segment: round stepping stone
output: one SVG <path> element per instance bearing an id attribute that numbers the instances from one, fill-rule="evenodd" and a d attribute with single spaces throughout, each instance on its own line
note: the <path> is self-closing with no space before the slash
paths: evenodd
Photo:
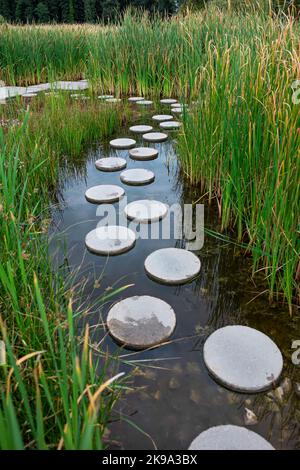
<path id="1" fill-rule="evenodd" d="M 128 100 L 130 102 L 135 102 L 142 101 L 145 99 L 142 97 L 129 97 Z"/>
<path id="2" fill-rule="evenodd" d="M 136 239 L 135 233 L 131 230 L 126 227 L 122 226 L 105 226 L 101 227 L 98 227 L 87 234 L 85 241 L 88 250 L 96 254 L 103 255 L 115 255 L 123 253 L 128 251 L 134 246 Z"/>
<path id="3" fill-rule="evenodd" d="M 166 115 L 163 114 L 159 115 L 154 115 L 152 118 L 153 120 L 158 122 L 169 121 L 173 119 L 173 116 L 171 115 Z"/>
<path id="4" fill-rule="evenodd" d="M 159 249 L 148 256 L 145 261 L 145 269 L 148 275 L 155 280 L 167 284 L 176 285 L 183 284 L 191 280 L 200 273 L 201 263 L 197 256 L 187 250 L 175 248 L 166 248 L 164 249 Z"/>
<path id="5" fill-rule="evenodd" d="M 108 203 L 117 201 L 121 199 L 125 193 L 124 189 L 118 186 L 114 185 L 101 185 L 95 186 L 90 188 L 86 191 L 85 196 L 88 201 L 92 203 Z"/>
<path id="6" fill-rule="evenodd" d="M 142 134 L 149 132 L 153 130 L 153 127 L 148 125 L 138 125 L 130 127 L 130 131 L 135 133 Z"/>
<path id="7" fill-rule="evenodd" d="M 135 148 L 129 151 L 129 154 L 131 158 L 135 160 L 144 161 L 156 159 L 159 153 L 159 151 L 155 149 L 148 147 L 138 147 L 140 148 Z"/>
<path id="8" fill-rule="evenodd" d="M 30 98 L 38 96 L 38 94 L 33 92 L 29 92 L 22 94 L 22 97 L 25 98 Z"/>
<path id="9" fill-rule="evenodd" d="M 148 106 L 153 104 L 153 101 L 149 100 L 147 100 L 143 99 L 143 100 L 136 101 L 136 104 L 144 106 Z"/>
<path id="10" fill-rule="evenodd" d="M 148 142 L 163 142 L 167 140 L 168 139 L 168 135 L 164 133 L 156 132 L 148 132 L 150 133 L 143 134 L 143 139 Z"/>
<path id="11" fill-rule="evenodd" d="M 154 181 L 155 177 L 154 173 L 152 171 L 144 169 L 130 169 L 121 173 L 120 178 L 121 180 L 124 184 L 136 186 L 139 185 L 149 184 Z"/>
<path id="12" fill-rule="evenodd" d="M 205 364 L 209 371 L 215 379 L 230 389 L 241 392 L 254 393 L 269 389 L 278 379 L 282 371 L 283 363 L 281 352 L 273 341 L 263 333 L 255 329 L 244 326 L 235 325 L 221 328 L 212 333 L 206 341 L 203 350 Z"/>
<path id="13" fill-rule="evenodd" d="M 165 121 L 160 123 L 160 127 L 163 129 L 170 130 L 175 129 L 179 129 L 181 127 L 181 123 L 177 121 Z"/>
<path id="14" fill-rule="evenodd" d="M 232 425 L 223 425 L 219 426 L 211 427 L 197 436 L 190 445 L 189 450 L 275 450 L 271 444 L 260 435 L 243 427 Z"/>
<path id="15" fill-rule="evenodd" d="M 114 305 L 110 310 L 107 319 L 107 326 L 112 337 L 119 343 L 133 349 L 145 349 L 159 344 L 165 341 L 171 336 L 175 329 L 176 323 L 176 316 L 171 306 L 162 300 L 154 297 L 146 296 L 134 296 L 123 300 Z"/>
<path id="16" fill-rule="evenodd" d="M 109 98 L 105 99 L 105 102 L 110 103 L 118 103 L 122 101 L 120 98 L 116 98 L 112 97 L 113 98 Z"/>
<path id="17" fill-rule="evenodd" d="M 103 100 L 105 100 L 114 98 L 114 96 L 112 95 L 100 95 L 99 94 L 98 99 Z"/>
<path id="18" fill-rule="evenodd" d="M 122 158 L 116 157 L 110 157 L 106 158 L 102 158 L 96 161 L 95 164 L 96 168 L 101 171 L 109 172 L 118 171 L 123 169 L 126 168 L 127 164 L 126 160 Z"/>
<path id="19" fill-rule="evenodd" d="M 169 98 L 165 99 L 161 99 L 160 102 L 162 104 L 169 104 L 171 105 L 177 103 L 177 100 L 176 99 L 172 99 Z"/>
<path id="20" fill-rule="evenodd" d="M 188 105 L 184 103 L 177 103 L 179 102 L 172 104 L 171 105 L 172 110 L 174 108 L 183 108 L 188 107 Z"/>
<path id="21" fill-rule="evenodd" d="M 124 209 L 126 216 L 130 219 L 136 222 L 145 223 L 154 222 L 158 221 L 166 216 L 168 212 L 168 206 L 160 201 L 152 200 L 140 200 L 129 203 Z"/>
<path id="22" fill-rule="evenodd" d="M 175 107 L 177 108 L 173 108 L 170 110 L 174 113 L 179 114 L 183 113 L 184 109 L 180 107 Z"/>
<path id="23" fill-rule="evenodd" d="M 136 144 L 136 141 L 132 139 L 128 138 L 118 138 L 120 139 L 115 139 L 110 141 L 110 145 L 112 148 L 119 149 L 129 149 L 133 148 Z"/>

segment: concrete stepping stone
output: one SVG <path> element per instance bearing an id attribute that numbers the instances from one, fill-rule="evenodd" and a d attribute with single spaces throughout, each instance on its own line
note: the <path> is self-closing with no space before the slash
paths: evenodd
<path id="1" fill-rule="evenodd" d="M 38 93 L 32 92 L 25 92 L 27 93 L 23 93 L 22 96 L 24 98 L 32 98 L 38 96 Z"/>
<path id="2" fill-rule="evenodd" d="M 149 125 L 135 125 L 130 127 L 130 131 L 135 133 L 142 134 L 149 132 L 153 130 L 153 127 Z"/>
<path id="3" fill-rule="evenodd" d="M 86 191 L 85 196 L 88 202 L 100 204 L 103 203 L 109 203 L 119 201 L 123 197 L 125 193 L 124 189 L 118 186 L 114 185 L 99 185 L 90 188 Z"/>
<path id="4" fill-rule="evenodd" d="M 153 172 L 149 170 L 143 169 L 130 169 L 121 173 L 120 178 L 123 183 L 129 185 L 135 186 L 149 184 L 153 182 L 155 178 L 155 176 Z"/>
<path id="5" fill-rule="evenodd" d="M 95 164 L 96 168 L 101 171 L 110 172 L 122 170 L 127 167 L 127 163 L 125 159 L 117 157 L 109 157 L 105 158 L 102 158 L 96 161 Z"/>
<path id="6" fill-rule="evenodd" d="M 98 98 L 100 100 L 105 100 L 114 98 L 114 95 L 99 95 Z"/>
<path id="7" fill-rule="evenodd" d="M 87 249 L 93 253 L 101 255 L 114 255 L 121 254 L 128 251 L 135 245 L 136 237 L 134 232 L 128 228 L 123 226 L 117 226 L 113 225 L 109 226 L 98 227 L 87 234 L 85 241 Z"/>
<path id="8" fill-rule="evenodd" d="M 167 98 L 165 99 L 161 99 L 160 102 L 161 104 L 165 104 L 170 105 L 174 104 L 178 102 L 176 99 Z"/>
<path id="9" fill-rule="evenodd" d="M 120 139 L 115 139 L 110 141 L 110 146 L 115 149 L 129 149 L 133 148 L 136 144 L 136 141 L 132 139 L 128 138 L 118 138 Z"/>
<path id="10" fill-rule="evenodd" d="M 129 154 L 132 159 L 142 161 L 153 160 L 157 158 L 159 153 L 159 151 L 153 148 L 147 147 L 139 147 L 133 149 L 129 151 Z"/>
<path id="11" fill-rule="evenodd" d="M 281 375 L 283 364 L 282 354 L 275 343 L 267 336 L 263 333 L 255 329 L 239 325 L 234 325 L 221 328 L 212 333 L 206 341 L 203 349 L 204 361 L 206 366 L 211 374 L 216 380 L 230 389 L 241 392 L 250 393 L 256 393 L 271 388 Z"/>
<path id="12" fill-rule="evenodd" d="M 126 216 L 130 219 L 136 222 L 145 223 L 155 222 L 160 220 L 166 216 L 168 212 L 168 206 L 160 201 L 144 199 L 145 200 L 140 200 L 129 203 L 124 209 Z"/>
<path id="13" fill-rule="evenodd" d="M 145 263 L 145 269 L 150 278 L 165 284 L 176 285 L 183 284 L 189 281 L 199 274 L 201 267 L 200 261 L 196 255 L 187 250 L 176 248 L 163 248 L 155 251 L 146 258 Z"/>
<path id="14" fill-rule="evenodd" d="M 176 114 L 180 114 L 184 112 L 184 108 L 178 107 L 173 107 L 175 108 L 171 108 L 171 111 Z M 187 111 L 187 108 L 186 109 Z"/>
<path id="15" fill-rule="evenodd" d="M 121 98 L 116 98 L 113 97 L 105 99 L 105 102 L 108 103 L 118 103 L 122 101 Z"/>
<path id="16" fill-rule="evenodd" d="M 178 129 L 180 128 L 182 124 L 180 122 L 176 121 L 164 121 L 166 122 L 161 122 L 160 125 L 161 128 L 167 130 L 171 130 Z"/>
<path id="17" fill-rule="evenodd" d="M 144 99 L 144 97 L 129 97 L 128 100 L 130 102 L 134 102 L 143 101 Z"/>
<path id="18" fill-rule="evenodd" d="M 143 134 L 143 139 L 148 142 L 163 142 L 167 140 L 168 139 L 168 135 L 164 133 L 156 132 L 148 132 L 150 133 Z"/>
<path id="19" fill-rule="evenodd" d="M 152 118 L 153 120 L 158 122 L 169 121 L 173 119 L 173 116 L 171 115 L 159 114 L 161 115 L 156 115 L 152 116 Z"/>
<path id="20" fill-rule="evenodd" d="M 136 101 L 136 104 L 139 105 L 145 106 L 149 106 L 153 104 L 153 101 L 149 100 L 147 100 L 143 99 L 143 100 Z"/>
<path id="21" fill-rule="evenodd" d="M 146 296 L 138 296 L 130 297 L 119 302 L 110 309 L 107 319 L 107 327 L 112 337 L 119 343 L 129 348 L 140 350 L 155 346 L 165 341 L 171 336 L 175 329 L 176 325 L 176 316 L 171 306 L 161 299 L 144 295 Z"/>
<path id="22" fill-rule="evenodd" d="M 232 425 L 222 425 L 218 426 L 212 427 L 201 433 L 194 439 L 189 448 L 189 450 L 275 450 L 271 444 L 260 435 L 243 427 Z"/>
<path id="23" fill-rule="evenodd" d="M 186 108 L 189 106 L 185 103 L 181 103 L 177 102 L 178 103 L 171 104 L 171 109 L 176 108 Z"/>

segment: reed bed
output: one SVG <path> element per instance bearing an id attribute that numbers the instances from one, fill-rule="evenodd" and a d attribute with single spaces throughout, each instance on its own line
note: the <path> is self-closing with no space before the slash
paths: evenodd
<path id="1" fill-rule="evenodd" d="M 74 275 L 53 270 L 48 252 L 49 203 L 58 182 L 60 166 L 68 159 L 72 160 L 79 156 L 85 144 L 111 134 L 121 122 L 122 117 L 118 109 L 99 109 L 99 102 L 86 106 L 79 103 L 72 104 L 62 95 L 59 99 L 49 97 L 43 105 L 39 101 L 28 111 L 16 108 L 10 110 L 11 116 L 23 123 L 18 127 L 0 132 L 0 228 L 1 232 L 0 297 L 0 336 L 2 348 L 0 371 L 0 449 L 101 449 L 106 445 L 103 437 L 115 403 L 122 391 L 122 379 L 117 373 L 117 359 L 98 348 L 98 353 L 93 352 L 88 328 L 81 334 L 77 327 L 76 318 L 89 314 L 89 308 L 80 307 L 81 285 L 74 285 Z M 100 294 L 99 307 L 108 297 Z"/>

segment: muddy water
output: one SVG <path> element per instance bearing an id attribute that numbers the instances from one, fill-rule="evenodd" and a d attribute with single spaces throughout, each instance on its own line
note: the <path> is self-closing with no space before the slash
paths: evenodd
<path id="1" fill-rule="evenodd" d="M 111 293 L 111 288 L 132 284 L 126 291 L 119 294 L 101 308 L 95 308 L 82 322 L 88 321 L 93 330 L 93 343 L 99 343 L 103 337 L 102 324 L 112 303 L 128 296 L 146 294 L 161 298 L 172 306 L 177 316 L 177 326 L 171 341 L 165 345 L 150 351 L 135 353 L 120 349 L 108 336 L 101 345 L 112 352 L 119 351 L 122 360 L 131 361 L 131 365 L 120 362 L 120 371 L 135 372 L 130 382 L 131 388 L 117 406 L 110 429 L 111 436 L 110 447 L 119 449 L 186 449 L 197 434 L 211 426 L 222 424 L 244 425 L 244 407 L 249 408 L 256 413 L 259 422 L 250 428 L 263 435 L 277 448 L 294 449 L 299 447 L 300 399 L 293 391 L 280 402 L 265 393 L 250 395 L 234 393 L 217 384 L 209 375 L 203 363 L 202 352 L 203 340 L 216 329 L 229 324 L 241 324 L 256 328 L 267 334 L 277 343 L 284 355 L 285 365 L 283 377 L 290 377 L 293 383 L 300 380 L 300 366 L 293 366 L 291 362 L 291 342 L 300 338 L 300 315 L 290 318 L 286 307 L 270 306 L 266 298 L 259 294 L 266 288 L 262 278 L 251 279 L 251 264 L 233 244 L 229 244 L 206 235 L 204 246 L 199 255 L 202 265 L 201 275 L 190 284 L 178 287 L 160 285 L 147 277 L 143 267 L 145 258 L 157 248 L 180 246 L 182 242 L 177 240 L 138 240 L 134 249 L 120 256 L 107 258 L 94 255 L 86 251 L 84 243 L 85 235 L 97 225 L 99 218 L 96 214 L 97 206 L 86 202 L 84 195 L 87 188 L 99 184 L 117 184 L 124 188 L 129 202 L 143 198 L 157 199 L 170 205 L 177 202 L 185 203 L 198 200 L 200 195 L 197 191 L 189 189 L 180 178 L 175 146 L 176 132 L 170 132 L 168 142 L 154 145 L 160 152 L 157 160 L 145 162 L 137 162 L 130 159 L 127 151 L 118 151 L 118 156 L 125 156 L 128 163 L 127 168 L 147 168 L 155 173 L 155 182 L 148 186 L 135 187 L 123 185 L 119 179 L 119 172 L 105 173 L 97 171 L 93 161 L 104 156 L 115 156 L 116 152 L 110 149 L 107 142 L 88 152 L 78 164 L 77 171 L 71 175 L 65 169 L 59 207 L 53 211 L 53 237 L 51 248 L 55 262 L 78 270 L 77 280 L 85 281 L 83 301 L 97 301 L 104 290 Z M 219 227 L 215 208 L 205 208 L 205 227 L 218 231 Z M 141 123 L 150 124 L 153 111 L 145 110 L 127 126 Z M 126 136 L 136 138 L 124 129 L 114 137 Z M 115 202 L 114 207 L 120 210 Z"/>

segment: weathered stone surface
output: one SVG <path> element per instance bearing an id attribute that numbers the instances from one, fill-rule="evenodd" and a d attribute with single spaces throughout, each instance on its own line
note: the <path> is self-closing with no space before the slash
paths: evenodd
<path id="1" fill-rule="evenodd" d="M 149 132 L 153 130 L 153 127 L 148 125 L 135 125 L 137 126 L 132 126 L 130 127 L 130 131 L 135 133 L 142 134 Z"/>
<path id="2" fill-rule="evenodd" d="M 124 210 L 126 215 L 129 219 L 136 221 L 134 222 L 146 223 L 158 221 L 166 216 L 168 212 L 168 206 L 160 201 L 150 200 L 144 199 L 146 200 L 140 200 L 132 202 L 127 205 Z"/>
<path id="3" fill-rule="evenodd" d="M 127 163 L 125 159 L 117 157 L 110 157 L 106 158 L 103 158 L 96 161 L 95 164 L 96 168 L 101 171 L 109 172 L 114 171 L 118 171 L 124 169 L 127 165 Z"/>
<path id="4" fill-rule="evenodd" d="M 162 122 L 160 123 L 160 127 L 163 129 L 170 130 L 174 129 L 178 129 L 180 128 L 182 124 L 180 122 L 176 121 L 165 121 L 167 122 Z"/>
<path id="5" fill-rule="evenodd" d="M 162 283 L 175 285 L 179 284 L 183 284 L 191 280 L 200 272 L 201 264 L 197 256 L 187 250 L 175 248 L 164 248 L 154 252 L 147 257 L 145 261 L 145 269 L 148 275 L 155 280 Z"/>
<path id="6" fill-rule="evenodd" d="M 129 102 L 133 102 L 144 101 L 144 97 L 129 97 L 128 100 Z"/>
<path id="7" fill-rule="evenodd" d="M 203 349 L 204 361 L 209 371 L 215 379 L 230 389 L 241 392 L 254 393 L 269 389 L 278 379 L 282 371 L 283 363 L 281 352 L 273 341 L 263 333 L 247 326 L 234 325 L 221 328 L 212 333 L 206 341 Z"/>
<path id="8" fill-rule="evenodd" d="M 156 115 L 152 116 L 152 118 L 153 120 L 158 122 L 169 121 L 173 119 L 173 116 L 172 115 L 160 114 L 161 115 Z"/>
<path id="9" fill-rule="evenodd" d="M 136 104 L 144 106 L 149 106 L 153 104 L 153 101 L 149 100 L 148 100 L 142 99 L 144 100 L 136 101 Z"/>
<path id="10" fill-rule="evenodd" d="M 85 194 L 86 199 L 90 202 L 99 204 L 104 203 L 108 203 L 117 201 L 121 199 L 125 193 L 124 189 L 118 186 L 114 185 L 98 185 L 100 186 L 95 186 L 88 189 Z"/>
<path id="11" fill-rule="evenodd" d="M 112 148 L 119 149 L 129 149 L 133 148 L 136 144 L 136 141 L 132 139 L 128 138 L 119 138 L 110 141 L 110 145 Z"/>
<path id="12" fill-rule="evenodd" d="M 162 300 L 154 297 L 146 296 L 134 296 L 117 303 L 110 309 L 107 320 L 107 326 L 112 337 L 118 342 L 132 349 L 145 349 L 159 344 L 168 339 L 174 331 L 176 324 L 176 316 L 171 306 Z"/>
<path id="13" fill-rule="evenodd" d="M 143 139 L 148 142 L 163 142 L 167 140 L 168 139 L 168 135 L 164 133 L 156 132 L 148 132 L 150 133 L 143 134 Z"/>
<path id="14" fill-rule="evenodd" d="M 167 104 L 171 105 L 177 103 L 177 100 L 176 99 L 166 98 L 167 99 L 162 99 L 160 100 L 161 104 Z"/>
<path id="15" fill-rule="evenodd" d="M 85 241 L 88 250 L 96 254 L 103 255 L 115 255 L 123 253 L 130 250 L 134 246 L 136 239 L 135 233 L 131 230 L 126 227 L 122 226 L 105 226 L 101 227 L 98 227 L 87 234 Z"/>
<path id="16" fill-rule="evenodd" d="M 155 149 L 147 147 L 139 147 L 131 150 L 129 152 L 130 157 L 135 160 L 145 161 L 150 160 L 156 159 L 159 153 L 159 151 Z"/>
<path id="17" fill-rule="evenodd" d="M 122 182 L 126 184 L 135 186 L 140 185 L 149 184 L 154 181 L 155 177 L 154 173 L 152 171 L 144 169 L 130 169 L 121 173 L 120 178 Z"/>
<path id="18" fill-rule="evenodd" d="M 258 434 L 243 427 L 231 425 L 220 425 L 222 426 L 211 427 L 197 436 L 190 445 L 189 450 L 274 450 L 273 446 L 266 440 Z"/>

